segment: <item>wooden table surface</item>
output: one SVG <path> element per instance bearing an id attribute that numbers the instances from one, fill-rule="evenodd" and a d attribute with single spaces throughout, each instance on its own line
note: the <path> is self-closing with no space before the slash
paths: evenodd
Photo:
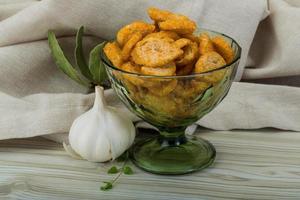
<path id="1" fill-rule="evenodd" d="M 0 199 L 29 199 L 33 200 L 54 199 L 135 199 L 164 199 L 168 200 L 175 199 L 270 199 L 300 199 L 300 133 L 274 130 L 244 131 L 224 131 L 220 132 L 205 130 L 201 130 L 197 135 L 209 140 L 215 145 L 217 152 L 217 158 L 214 165 L 200 172 L 178 176 L 163 176 L 150 174 L 133 167 L 135 175 L 123 175 L 116 186 L 110 191 L 100 191 L 99 187 L 103 181 L 110 180 L 113 176 L 106 173 L 111 164 L 99 164 L 71 158 L 67 155 L 60 144 L 39 137 L 28 139 L 8 140 L 0 142 Z"/>

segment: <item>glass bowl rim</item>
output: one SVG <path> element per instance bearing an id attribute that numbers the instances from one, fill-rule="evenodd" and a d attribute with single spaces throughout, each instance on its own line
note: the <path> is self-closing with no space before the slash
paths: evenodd
<path id="1" fill-rule="evenodd" d="M 100 56 L 102 62 L 111 69 L 130 75 L 136 76 L 144 78 L 169 78 L 167 79 L 174 78 L 189 78 L 201 76 L 209 75 L 213 73 L 214 72 L 222 70 L 230 66 L 231 66 L 239 61 L 241 57 L 241 53 L 242 49 L 238 43 L 237 44 L 236 40 L 231 37 L 227 35 L 213 30 L 200 28 L 200 29 L 196 30 L 198 31 L 200 30 L 205 32 L 205 31 L 217 34 L 218 35 L 224 36 L 226 38 L 230 39 L 237 47 L 237 53 L 235 59 L 231 62 L 222 66 L 222 67 L 210 70 L 205 72 L 197 73 L 186 75 L 178 75 L 168 76 L 148 75 L 140 74 L 132 72 L 125 71 L 119 68 L 118 68 L 111 64 L 107 61 L 108 59 L 104 53 L 103 48 L 101 49 Z M 108 42 L 110 41 L 105 41 L 105 45 Z"/>

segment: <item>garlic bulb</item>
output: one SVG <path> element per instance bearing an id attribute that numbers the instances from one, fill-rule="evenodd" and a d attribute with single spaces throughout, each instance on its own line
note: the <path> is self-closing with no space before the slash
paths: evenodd
<path id="1" fill-rule="evenodd" d="M 129 148 L 133 142 L 135 137 L 135 129 L 133 124 L 130 119 L 120 115 L 120 113 L 114 108 L 106 105 L 103 88 L 100 86 L 96 86 L 95 91 L 95 99 L 94 106 L 88 111 L 77 118 L 72 124 L 69 135 L 69 142 L 73 150 L 83 158 L 95 162 L 104 162 L 113 159 L 113 160 L 119 156 Z"/>

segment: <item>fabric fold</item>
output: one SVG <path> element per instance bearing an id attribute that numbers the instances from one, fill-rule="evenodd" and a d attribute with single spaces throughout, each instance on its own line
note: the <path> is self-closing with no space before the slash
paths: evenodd
<path id="1" fill-rule="evenodd" d="M 209 128 L 220 130 L 245 129 L 257 129 L 271 127 L 285 130 L 300 131 L 300 88 L 296 87 L 269 85 L 238 82 L 240 83 L 233 83 L 232 87 L 228 95 L 219 106 L 218 106 L 210 113 L 205 116 L 199 121 L 199 125 Z"/>
<path id="2" fill-rule="evenodd" d="M 260 79 L 260 83 L 265 81 L 262 79 L 281 77 L 286 77 L 288 83 L 289 76 L 297 76 L 300 80 L 300 59 L 299 55 L 300 39 L 300 7 L 297 7 L 284 1 L 270 0 L 270 8 L 272 12 L 270 14 L 259 26 L 248 56 L 248 62 L 243 74 L 243 78 L 247 80 L 254 79 Z M 280 85 L 284 82 L 280 79 Z"/>
<path id="3" fill-rule="evenodd" d="M 299 104 L 300 100 L 300 88 L 294 87 L 278 86 L 248 83 L 234 82 L 226 98 L 211 112 L 195 123 L 204 127 L 219 130 L 248 129 L 254 129 L 270 127 L 287 130 L 300 131 L 300 108 Z M 73 120 L 78 116 L 89 109 L 93 104 L 94 98 L 94 94 L 65 93 L 57 94 L 35 94 L 22 98 L 15 98 L 0 92 L 0 113 L 6 113 L 5 117 L 0 117 L 0 139 L 31 137 L 39 135 L 45 135 L 68 132 Z M 105 97 L 110 106 L 118 108 L 120 112 L 134 121 L 140 120 L 127 109 L 117 97 L 112 89 L 105 91 Z"/>
<path id="4" fill-rule="evenodd" d="M 155 1 L 141 0 L 80 0 L 48 0 L 36 1 L 6 0 L 0 3 L 0 139 L 31 137 L 39 135 L 59 134 L 68 132 L 72 122 L 79 115 L 89 109 L 93 102 L 94 94 L 87 94 L 87 89 L 80 86 L 73 82 L 57 68 L 51 56 L 47 41 L 47 32 L 50 28 L 55 32 L 69 60 L 74 64 L 73 52 L 76 30 L 79 26 L 84 25 L 86 29 L 84 40 L 84 49 L 87 57 L 90 49 L 103 40 L 112 39 L 120 27 L 136 20 L 144 20 L 151 22 L 146 15 L 146 9 L 151 6 L 157 7 L 186 15 L 195 20 L 200 28 L 207 28 L 222 32 L 235 38 L 242 47 L 243 53 L 236 80 L 239 81 L 243 75 L 243 81 L 262 82 L 272 79 L 296 77 L 300 74 L 300 59 L 298 55 L 300 43 L 299 11 L 300 7 L 296 0 L 269 0 L 269 11 L 267 5 L 267 0 L 197 0 L 185 1 L 179 0 L 169 1 L 159 0 Z M 300 131 L 299 123 L 300 119 L 300 88 L 274 85 L 234 82 L 228 95 L 221 104 L 197 123 L 205 127 L 218 130 L 245 129 L 255 129 L 265 127 L 271 127 L 288 130 Z M 128 111 L 112 91 L 108 90 L 106 94 L 107 101 L 133 120 L 138 118 Z M 279 84 L 284 83 L 282 79 Z"/>

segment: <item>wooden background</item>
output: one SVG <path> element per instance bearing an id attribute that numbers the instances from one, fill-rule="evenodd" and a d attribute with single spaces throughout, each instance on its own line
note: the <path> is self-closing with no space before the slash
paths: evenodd
<path id="1" fill-rule="evenodd" d="M 179 176 L 162 176 L 150 174 L 133 167 L 135 175 L 123 175 L 113 190 L 104 192 L 99 190 L 102 181 L 110 180 L 113 176 L 105 174 L 111 163 L 99 164 L 71 158 L 66 154 L 61 145 L 39 137 L 28 139 L 0 141 L 0 199 L 30 199 L 34 200 L 53 199 L 134 199 L 164 199 L 168 200 L 175 199 L 241 199 L 300 199 L 300 133 L 272 130 L 246 131 L 224 131 L 220 132 L 204 130 L 200 130 L 196 135 L 210 140 L 215 146 L 218 152 L 215 164 L 211 167 L 200 172 Z"/>

